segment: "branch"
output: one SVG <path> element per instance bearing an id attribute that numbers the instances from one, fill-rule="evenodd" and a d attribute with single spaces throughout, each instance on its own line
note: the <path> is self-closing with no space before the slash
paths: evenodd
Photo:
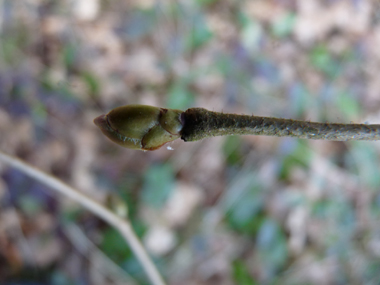
<path id="1" fill-rule="evenodd" d="M 214 136 L 231 135 L 261 135 L 281 137 L 291 137 L 305 139 L 337 141 L 360 140 L 365 140 L 367 141 L 380 140 L 380 125 L 376 124 L 371 125 L 363 124 L 349 124 L 327 123 L 310 122 L 297 120 L 268 117 L 251 116 L 245 115 L 229 114 L 214 112 L 201 108 L 192 108 L 185 111 L 182 115 L 184 123 L 181 133 L 181 138 L 185 141 L 195 141 Z"/>
<path id="2" fill-rule="evenodd" d="M 163 145 L 180 137 L 185 141 L 195 141 L 214 136 L 237 135 L 261 135 L 283 137 L 291 137 L 305 139 L 338 141 L 359 140 L 371 141 L 380 139 L 380 125 L 323 123 L 268 117 L 251 116 L 247 115 L 227 114 L 209 111 L 202 108 L 190 108 L 184 112 L 179 110 L 161 108 L 143 105 L 126 105 L 112 110 L 107 114 L 95 118 L 94 122 L 107 137 L 114 142 L 126 148 L 144 150 L 155 150 Z"/>
<path id="3" fill-rule="evenodd" d="M 159 285 L 163 285 L 165 284 L 157 269 L 134 232 L 130 222 L 119 217 L 91 198 L 83 194 L 59 180 L 29 165 L 18 159 L 0 152 L 0 160 L 6 164 L 19 170 L 31 177 L 46 185 L 57 192 L 77 202 L 82 206 L 118 230 L 127 242 L 141 264 L 152 284 Z"/>

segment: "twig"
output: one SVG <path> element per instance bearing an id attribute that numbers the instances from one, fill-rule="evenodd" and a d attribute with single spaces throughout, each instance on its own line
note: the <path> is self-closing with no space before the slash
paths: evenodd
<path id="1" fill-rule="evenodd" d="M 75 224 L 71 224 L 67 225 L 64 225 L 63 229 L 65 234 L 71 241 L 76 249 L 89 260 L 93 267 L 95 272 L 107 275 L 103 278 L 109 278 L 117 284 L 124 284 L 137 285 L 136 281 L 127 273 L 123 270 L 107 256 L 101 251 L 97 248 L 98 247 L 94 244 L 86 237 L 84 232 Z M 97 280 L 97 284 L 101 284 L 99 280 Z"/>
<path id="2" fill-rule="evenodd" d="M 380 125 L 325 123 L 311 122 L 288 119 L 231 114 L 209 111 L 202 108 L 191 108 L 185 111 L 155 107 L 144 105 L 127 105 L 113 109 L 107 114 L 95 118 L 94 122 L 109 139 L 123 147 L 142 150 L 155 150 L 163 145 L 180 137 L 185 141 L 195 141 L 214 136 L 237 135 L 261 135 L 283 137 L 291 137 L 305 139 L 339 141 L 358 140 L 364 140 L 369 141 L 380 140 Z"/>
<path id="3" fill-rule="evenodd" d="M 340 141 L 357 140 L 380 140 L 380 125 L 376 124 L 371 125 L 361 124 L 347 124 L 325 123 L 311 122 L 287 119 L 230 114 L 209 111 L 202 108 L 190 108 L 181 115 L 184 123 L 181 133 L 181 138 L 185 141 L 195 141 L 214 136 L 231 135 L 261 135 L 283 137 L 292 137 L 304 139 Z"/>
<path id="4" fill-rule="evenodd" d="M 97 216 L 105 221 L 119 231 L 126 241 L 140 262 L 152 284 L 159 285 L 165 284 L 157 269 L 145 250 L 132 228 L 130 222 L 119 217 L 91 198 L 79 192 L 75 189 L 67 185 L 61 181 L 33 167 L 18 159 L 0 152 L 0 161 L 23 172 L 27 175 L 35 179 L 48 186 L 52 189 L 74 200 Z"/>

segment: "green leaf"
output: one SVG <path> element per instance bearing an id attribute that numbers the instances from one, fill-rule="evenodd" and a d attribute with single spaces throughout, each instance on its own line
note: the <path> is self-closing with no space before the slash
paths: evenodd
<path id="1" fill-rule="evenodd" d="M 305 112 L 306 109 L 307 111 L 307 106 L 311 104 L 310 99 L 312 97 L 305 86 L 302 82 L 295 82 L 292 87 L 291 90 L 291 105 L 290 103 L 291 112 L 293 115 L 294 113 L 296 117 L 301 117 Z"/>
<path id="2" fill-rule="evenodd" d="M 237 260 L 233 262 L 232 266 L 233 272 L 233 276 L 236 283 L 236 284 L 243 285 L 254 285 L 258 284 L 251 276 L 247 267 L 244 263 L 243 261 Z"/>
<path id="3" fill-rule="evenodd" d="M 188 108 L 189 108 L 194 100 L 194 95 L 188 89 L 188 88 L 187 84 L 180 82 L 176 82 L 170 87 L 168 95 L 167 104 L 168 108 L 184 110 Z"/>
<path id="4" fill-rule="evenodd" d="M 61 214 L 60 218 L 62 219 L 62 223 L 76 223 L 81 217 L 83 213 L 83 209 L 79 208 L 69 208 L 71 209 L 67 209 Z"/>
<path id="5" fill-rule="evenodd" d="M 272 28 L 272 33 L 276 36 L 281 38 L 284 37 L 288 36 L 292 31 L 295 23 L 296 17 L 294 13 L 287 13 L 287 14 L 281 17 L 280 17 L 273 23 Z"/>
<path id="6" fill-rule="evenodd" d="M 198 14 L 200 15 L 194 15 L 192 18 L 192 22 L 190 23 L 192 28 L 190 33 L 189 34 L 186 39 L 186 46 L 188 51 L 193 51 L 193 50 L 201 47 L 205 44 L 211 39 L 213 35 L 212 33 L 208 28 L 205 21 L 202 16 L 203 15 Z"/>
<path id="7" fill-rule="evenodd" d="M 244 46 L 247 50 L 254 51 L 258 49 L 263 32 L 262 33 L 262 28 L 260 24 L 253 20 L 249 20 L 244 26 L 242 30 L 241 37 L 242 42 Z"/>
<path id="8" fill-rule="evenodd" d="M 301 140 L 297 140 L 296 142 L 288 140 L 283 140 L 283 144 L 291 144 L 295 143 L 294 149 L 282 159 L 282 164 L 280 169 L 279 178 L 285 180 L 289 178 L 289 176 L 296 167 L 300 167 L 304 168 L 308 166 L 312 155 L 309 147 L 307 141 Z"/>
<path id="9" fill-rule="evenodd" d="M 70 279 L 65 272 L 61 271 L 58 269 L 54 271 L 53 271 L 50 277 L 50 281 L 49 284 L 56 285 L 73 285 L 76 283 L 70 280 Z"/>
<path id="10" fill-rule="evenodd" d="M 89 95 L 92 96 L 96 97 L 99 95 L 100 87 L 99 81 L 97 79 L 94 74 L 89 72 L 86 72 L 82 74 L 82 78 L 84 82 L 85 82 L 87 86 L 89 91 Z"/>
<path id="11" fill-rule="evenodd" d="M 352 156 L 353 162 L 356 168 L 358 175 L 363 182 L 372 189 L 377 191 L 380 186 L 380 171 L 377 157 L 378 155 L 373 145 L 369 145 L 355 142 L 350 150 L 350 156 Z"/>
<path id="12" fill-rule="evenodd" d="M 196 2 L 197 2 L 199 6 L 209 6 L 218 2 L 218 0 L 196 0 Z"/>
<path id="13" fill-rule="evenodd" d="M 226 215 L 227 215 L 227 220 L 231 227 L 238 231 L 254 236 L 257 232 L 261 225 L 263 216 L 262 213 L 264 199 L 261 193 L 261 188 L 258 186 L 251 186 L 251 188 L 238 198 L 230 208 Z"/>
<path id="14" fill-rule="evenodd" d="M 114 261 L 118 264 L 120 264 L 124 262 L 129 258 L 133 255 L 132 254 L 128 246 L 126 246 L 124 238 L 121 236 L 119 232 L 112 228 L 107 228 L 107 229 L 103 231 L 103 238 L 101 243 L 99 247 L 102 251 Z"/>
<path id="15" fill-rule="evenodd" d="M 20 206 L 23 210 L 28 216 L 33 216 L 40 212 L 43 207 L 43 206 L 42 202 L 35 198 L 36 197 L 25 195 L 22 196 L 18 198 L 18 202 Z"/>
<path id="16" fill-rule="evenodd" d="M 273 219 L 267 218 L 263 223 L 258 233 L 256 245 L 257 245 L 257 249 L 263 268 L 266 272 L 265 276 L 273 276 L 285 263 L 288 257 L 288 253 L 285 235 L 281 229 Z"/>
<path id="17" fill-rule="evenodd" d="M 335 59 L 332 56 L 326 46 L 322 45 L 319 45 L 312 50 L 311 53 L 310 57 L 311 63 L 315 68 L 321 71 L 331 78 L 334 78 L 338 76 L 341 71 L 341 69 L 339 65 Z"/>
<path id="18" fill-rule="evenodd" d="M 172 168 L 169 164 L 165 164 L 161 165 L 154 165 L 148 169 L 145 175 L 145 181 L 141 195 L 142 201 L 148 205 L 158 209 L 164 205 L 171 193 L 173 188 L 174 176 L 174 172 Z"/>
<path id="19" fill-rule="evenodd" d="M 68 44 L 64 46 L 63 51 L 63 58 L 64 62 L 67 67 L 73 67 L 76 63 L 77 59 L 76 57 L 77 47 L 71 44 Z"/>
<path id="20" fill-rule="evenodd" d="M 38 101 L 33 104 L 32 112 L 32 116 L 35 122 L 45 122 L 48 116 L 47 112 L 46 105 Z"/>
<path id="21" fill-rule="evenodd" d="M 336 103 L 338 107 L 341 111 L 346 117 L 347 118 L 351 118 L 356 117 L 359 115 L 360 111 L 360 106 L 355 98 L 354 98 L 347 92 L 341 92 L 335 97 L 336 99 Z"/>
<path id="22" fill-rule="evenodd" d="M 223 146 L 223 152 L 226 158 L 227 163 L 231 165 L 234 165 L 240 163 L 238 162 L 242 160 L 242 154 L 240 153 L 241 139 L 239 136 L 228 136 L 225 140 Z"/>

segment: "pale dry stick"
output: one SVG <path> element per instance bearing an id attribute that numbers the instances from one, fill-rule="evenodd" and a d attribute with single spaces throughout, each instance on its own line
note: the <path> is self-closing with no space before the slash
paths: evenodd
<path id="1" fill-rule="evenodd" d="M 6 164 L 19 170 L 38 181 L 46 185 L 57 192 L 66 196 L 74 200 L 97 216 L 105 221 L 119 231 L 126 241 L 140 262 L 152 284 L 157 285 L 164 285 L 165 283 L 160 274 L 133 230 L 129 221 L 121 218 L 113 213 L 91 198 L 81 193 L 59 180 L 33 167 L 18 159 L 0 152 L 0 160 Z"/>
<path id="2" fill-rule="evenodd" d="M 124 284 L 137 285 L 136 281 L 126 272 L 124 271 L 98 248 L 93 242 L 88 239 L 85 234 L 77 225 L 73 224 L 68 225 L 64 225 L 63 229 L 65 234 L 71 241 L 74 246 L 81 254 L 85 256 L 92 265 L 97 273 L 101 272 L 100 273 L 107 276 L 111 280 L 117 284 Z M 98 280 L 96 284 L 100 284 Z M 115 279 L 118 278 L 119 280 Z"/>

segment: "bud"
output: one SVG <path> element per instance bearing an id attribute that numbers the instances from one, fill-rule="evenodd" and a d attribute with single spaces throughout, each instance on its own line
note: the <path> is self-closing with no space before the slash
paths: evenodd
<path id="1" fill-rule="evenodd" d="M 153 150 L 157 149 L 166 143 L 179 138 L 183 125 L 181 121 L 181 114 L 184 112 L 180 110 L 162 108 L 144 105 L 126 105 L 112 110 L 106 115 L 102 115 L 94 119 L 94 122 L 107 137 L 114 142 L 124 147 L 132 149 L 149 150 Z"/>

